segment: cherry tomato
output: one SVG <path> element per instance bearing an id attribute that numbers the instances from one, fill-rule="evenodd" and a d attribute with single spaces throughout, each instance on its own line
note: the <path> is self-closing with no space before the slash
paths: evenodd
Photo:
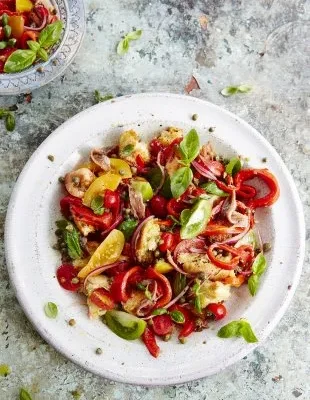
<path id="1" fill-rule="evenodd" d="M 159 250 L 162 252 L 167 252 L 167 250 L 171 251 L 174 250 L 175 247 L 177 243 L 176 242 L 174 234 L 173 234 L 169 232 L 165 232 L 161 234 L 161 241 L 164 242 L 159 245 Z"/>
<path id="2" fill-rule="evenodd" d="M 152 323 L 152 328 L 155 334 L 159 336 L 163 336 L 171 334 L 173 330 L 173 323 L 171 317 L 167 314 L 163 314 L 165 315 L 160 315 L 156 316 L 152 319 L 153 325 Z"/>
<path id="3" fill-rule="evenodd" d="M 13 37 L 17 39 L 21 38 L 22 34 L 23 36 L 24 28 L 24 18 L 21 16 L 10 16 L 9 19 L 9 24 L 12 30 L 11 35 Z"/>
<path id="4" fill-rule="evenodd" d="M 150 205 L 152 213 L 157 217 L 161 218 L 165 218 L 167 215 L 167 201 L 163 196 L 159 195 L 155 195 L 150 201 Z"/>
<path id="5" fill-rule="evenodd" d="M 69 291 L 77 291 L 80 287 L 81 286 L 80 282 L 76 283 L 72 283 L 72 279 L 77 278 L 78 271 L 75 269 L 73 265 L 69 264 L 63 264 L 58 268 L 56 273 L 57 279 L 61 287 Z"/>
<path id="6" fill-rule="evenodd" d="M 227 312 L 226 308 L 223 304 L 219 303 L 210 303 L 207 307 L 207 311 L 211 312 L 214 316 L 216 321 L 217 320 L 220 320 L 224 318 L 226 316 Z"/>
<path id="7" fill-rule="evenodd" d="M 107 189 L 104 194 L 104 206 L 107 208 L 112 209 L 116 207 L 118 205 L 119 197 L 118 193 L 111 190 Z"/>
<path id="8" fill-rule="evenodd" d="M 151 355 L 156 358 L 158 357 L 160 350 L 159 346 L 157 345 L 155 336 L 153 332 L 147 327 L 146 327 L 144 332 L 142 335 L 142 339 Z"/>
<path id="9" fill-rule="evenodd" d="M 110 310 L 114 309 L 115 305 L 114 301 L 109 292 L 102 288 L 98 288 L 93 291 L 90 296 L 89 299 L 94 304 L 101 309 L 106 310 Z"/>
<path id="10" fill-rule="evenodd" d="M 27 41 L 31 41 L 29 40 L 36 41 L 38 36 L 38 35 L 36 32 L 32 31 L 25 31 L 20 38 L 20 47 L 23 49 L 28 49 L 28 46 Z"/>
<path id="11" fill-rule="evenodd" d="M 188 207 L 189 206 L 183 203 L 184 202 L 177 201 L 177 200 L 173 198 L 174 199 L 169 200 L 167 204 L 167 210 L 168 214 L 174 216 L 175 218 L 179 218 L 180 214 L 184 209 Z"/>

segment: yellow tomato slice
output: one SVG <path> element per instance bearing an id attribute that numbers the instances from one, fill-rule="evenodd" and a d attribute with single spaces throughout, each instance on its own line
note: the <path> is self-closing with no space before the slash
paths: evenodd
<path id="1" fill-rule="evenodd" d="M 16 11 L 19 12 L 27 12 L 31 11 L 33 7 L 33 2 L 32 4 L 31 0 L 16 0 Z"/>
<path id="2" fill-rule="evenodd" d="M 107 265 L 115 262 L 119 259 L 124 247 L 125 241 L 124 235 L 121 231 L 114 229 L 109 234 L 99 246 L 91 257 L 89 261 L 85 267 L 79 272 L 78 277 L 83 279 L 91 272 L 95 269 L 101 266 Z"/>
<path id="3" fill-rule="evenodd" d="M 97 196 L 101 194 L 102 194 L 105 189 L 116 190 L 118 186 L 121 181 L 121 176 L 119 175 L 108 172 L 102 175 L 96 179 L 92 183 L 87 190 L 84 195 L 83 201 L 84 205 L 88 206 L 88 208 L 91 204 L 91 201 Z"/>
<path id="4" fill-rule="evenodd" d="M 160 272 L 158 273 L 165 274 L 170 272 L 174 269 L 171 264 L 162 259 L 161 259 L 157 261 L 155 265 L 155 271 Z"/>
<path id="5" fill-rule="evenodd" d="M 111 172 L 117 174 L 121 175 L 121 176 L 123 179 L 130 178 L 132 177 L 132 173 L 129 164 L 125 161 L 121 159 L 114 158 L 110 158 L 111 168 Z"/>
<path id="6" fill-rule="evenodd" d="M 91 171 L 95 173 L 96 172 L 102 171 L 101 170 L 101 168 L 97 165 L 91 161 L 87 162 L 85 162 L 78 166 L 80 167 L 77 168 L 87 168 L 91 170 Z"/>
<path id="7" fill-rule="evenodd" d="M 24 20 L 22 16 L 10 16 L 8 22 L 11 28 L 11 34 L 13 38 L 19 39 L 22 35 L 24 31 Z"/>

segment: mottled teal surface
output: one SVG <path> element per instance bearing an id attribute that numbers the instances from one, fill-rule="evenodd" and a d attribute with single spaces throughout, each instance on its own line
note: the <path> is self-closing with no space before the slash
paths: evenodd
<path id="1" fill-rule="evenodd" d="M 0 377 L 0 400 L 15 400 L 20 386 L 27 387 L 35 400 L 58 400 L 73 399 L 71 391 L 78 389 L 82 392 L 81 399 L 98 400 L 178 399 L 239 400 L 310 399 L 310 357 L 309 334 L 310 298 L 309 285 L 309 253 L 307 253 L 302 278 L 295 297 L 285 316 L 266 342 L 245 359 L 216 376 L 176 387 L 148 389 L 111 382 L 92 375 L 63 358 L 39 337 L 26 319 L 11 290 L 3 256 L 3 223 L 9 198 L 16 179 L 31 154 L 46 137 L 64 121 L 93 103 L 93 89 L 99 89 L 102 93 L 125 94 L 146 91 L 162 91 L 182 93 L 193 74 L 198 80 L 201 89 L 192 91 L 190 95 L 209 100 L 237 114 L 258 129 L 280 153 L 294 177 L 302 199 L 309 223 L 310 141 L 309 127 L 310 105 L 309 95 L 310 61 L 309 35 L 310 31 L 310 3 L 305 0 L 260 0 L 254 1 L 230 0 L 152 0 L 86 0 L 87 18 L 87 33 L 79 54 L 63 76 L 47 86 L 34 92 L 31 103 L 26 103 L 24 98 L 0 98 L 0 106 L 18 103 L 17 127 L 14 133 L 7 135 L 0 120 L 1 141 L 0 174 L 1 249 L 0 280 L 0 363 L 8 363 L 13 368 L 10 377 Z M 143 37 L 134 43 L 125 57 L 117 56 L 115 48 L 122 35 L 134 28 L 143 29 Z M 218 93 L 225 85 L 248 83 L 254 87 L 250 94 L 224 98 Z M 206 31 L 200 26 L 199 18 L 204 15 L 208 19 Z M 309 251 L 309 229 L 307 237 Z"/>

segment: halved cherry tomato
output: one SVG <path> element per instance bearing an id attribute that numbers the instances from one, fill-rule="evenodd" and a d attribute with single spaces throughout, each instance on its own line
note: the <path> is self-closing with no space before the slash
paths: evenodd
<path id="1" fill-rule="evenodd" d="M 136 164 L 138 172 L 138 173 L 142 173 L 144 172 L 145 164 L 145 163 L 141 155 L 139 153 L 136 157 Z"/>
<path id="2" fill-rule="evenodd" d="M 265 207 L 269 206 L 275 203 L 278 198 L 280 194 L 279 186 L 275 177 L 269 170 L 265 169 L 245 169 L 247 170 L 242 170 L 237 173 L 234 178 L 235 185 L 240 188 L 243 183 L 248 180 L 252 179 L 256 177 L 264 181 L 267 186 L 268 186 L 269 190 L 268 194 L 260 198 L 254 199 L 249 199 L 248 206 L 252 208 Z"/>
<path id="3" fill-rule="evenodd" d="M 21 38 L 22 34 L 23 36 L 24 28 L 24 18 L 20 15 L 18 16 L 10 16 L 9 19 L 8 23 L 11 28 L 11 36 L 17 39 Z"/>
<path id="4" fill-rule="evenodd" d="M 110 290 L 111 295 L 116 302 L 126 302 L 129 298 L 130 295 L 129 290 L 129 286 L 130 284 L 134 285 L 138 282 L 142 280 L 144 272 L 142 268 L 138 266 L 136 266 L 125 272 L 122 272 L 115 276 L 112 284 Z"/>
<path id="5" fill-rule="evenodd" d="M 150 205 L 152 213 L 157 217 L 161 218 L 165 218 L 167 215 L 167 201 L 163 196 L 159 195 L 154 195 L 150 201 Z"/>
<path id="6" fill-rule="evenodd" d="M 157 344 L 155 336 L 153 332 L 147 327 L 146 327 L 144 332 L 142 335 L 142 339 L 148 350 L 153 357 L 157 358 L 159 354 L 160 350 L 159 346 Z"/>
<path id="7" fill-rule="evenodd" d="M 184 203 L 173 198 L 174 199 L 169 200 L 167 204 L 167 210 L 168 214 L 174 216 L 175 218 L 179 218 L 180 215 L 183 210 L 189 206 L 185 204 Z"/>
<path id="8" fill-rule="evenodd" d="M 63 264 L 58 268 L 56 273 L 57 279 L 61 287 L 69 291 L 77 291 L 80 287 L 81 286 L 80 282 L 76 283 L 72 283 L 72 279 L 77 278 L 78 271 L 77 271 L 73 265 L 69 264 Z"/>
<path id="9" fill-rule="evenodd" d="M 120 197 L 118 193 L 114 191 L 107 189 L 106 189 L 104 193 L 104 205 L 106 208 L 113 209 L 117 209 L 119 204 Z"/>
<path id="10" fill-rule="evenodd" d="M 28 49 L 28 46 L 27 41 L 31 41 L 29 40 L 36 41 L 38 36 L 38 35 L 36 32 L 32 31 L 25 31 L 20 38 L 19 42 L 22 49 Z"/>
<path id="11" fill-rule="evenodd" d="M 163 232 L 161 235 L 161 241 L 164 242 L 159 245 L 159 250 L 162 252 L 167 252 L 167 250 L 172 251 L 174 250 L 176 246 L 180 241 L 180 235 L 178 234 L 173 233 L 169 232 Z"/>
<path id="12" fill-rule="evenodd" d="M 89 299 L 94 304 L 101 309 L 106 310 L 110 310 L 114 309 L 115 305 L 115 303 L 109 292 L 102 288 L 98 288 L 93 291 L 90 296 Z"/>
<path id="13" fill-rule="evenodd" d="M 171 317 L 167 314 L 163 314 L 165 315 L 160 315 L 153 317 L 152 322 L 153 322 L 152 327 L 153 330 L 155 334 L 159 336 L 163 336 L 171 334 L 173 330 L 173 323 Z"/>
<path id="14" fill-rule="evenodd" d="M 159 273 L 152 268 L 150 267 L 146 270 L 145 276 L 149 279 L 153 279 L 157 281 L 158 287 L 158 291 L 160 291 L 161 296 L 158 300 L 155 305 L 156 309 L 164 306 L 169 303 L 172 297 L 172 291 L 171 286 L 169 281 L 164 275 Z"/>
<path id="15" fill-rule="evenodd" d="M 224 318 L 226 316 L 227 312 L 226 308 L 223 304 L 219 303 L 210 303 L 207 307 L 207 311 L 211 312 L 214 316 L 215 320 L 220 320 Z"/>
<path id="16" fill-rule="evenodd" d="M 239 263 L 240 259 L 240 255 L 239 250 L 233 247 L 226 244 L 214 243 L 208 248 L 207 253 L 209 258 L 212 263 L 217 266 L 223 269 L 227 270 L 231 270 L 235 268 Z M 228 252 L 234 256 L 231 260 L 227 262 L 225 261 L 220 260 L 219 258 L 214 255 L 213 251 L 217 249 L 222 250 Z"/>

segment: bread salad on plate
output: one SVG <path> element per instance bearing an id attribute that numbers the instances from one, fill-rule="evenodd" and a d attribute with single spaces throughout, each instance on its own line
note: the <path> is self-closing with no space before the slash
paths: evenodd
<path id="1" fill-rule="evenodd" d="M 39 62 L 44 62 L 48 61 L 50 54 L 61 37 L 63 29 L 63 23 L 59 18 L 56 8 L 47 0 L 0 0 L 0 73 L 15 73 L 20 72 Z"/>
<path id="2" fill-rule="evenodd" d="M 260 279 L 266 268 L 264 253 L 271 246 L 267 243 L 263 244 L 255 222 L 255 212 L 257 208 L 271 206 L 279 198 L 279 188 L 276 178 L 268 169 L 243 168 L 243 161 L 241 157 L 226 159 L 217 154 L 210 143 L 200 144 L 199 136 L 194 128 L 185 134 L 181 129 L 170 127 L 157 134 L 148 144 L 142 141 L 134 130 L 125 131 L 120 136 L 118 145 L 111 148 L 93 148 L 87 161 L 66 174 L 60 181 L 66 190 L 66 195 L 59 201 L 63 219 L 56 222 L 57 248 L 61 251 L 62 263 L 56 274 L 59 283 L 63 289 L 78 292 L 86 296 L 89 316 L 92 320 L 99 318 L 117 335 L 124 339 L 131 340 L 141 338 L 152 356 L 157 357 L 159 352 L 158 340 L 169 340 L 175 333 L 182 344 L 196 331 L 207 329 L 210 323 L 226 318 L 228 312 L 224 303 L 231 296 L 231 289 L 246 285 L 253 297 L 259 289 Z M 249 323 L 244 319 L 229 322 L 218 331 L 218 337 L 241 336 L 250 343 L 258 341 Z"/>

